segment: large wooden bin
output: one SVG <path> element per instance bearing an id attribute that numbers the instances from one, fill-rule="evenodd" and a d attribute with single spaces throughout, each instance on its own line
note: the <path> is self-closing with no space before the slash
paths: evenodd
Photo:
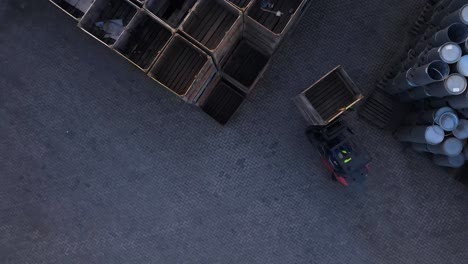
<path id="1" fill-rule="evenodd" d="M 163 22 L 148 13 L 144 10 L 140 9 L 135 17 L 126 28 L 118 41 L 114 44 L 113 49 L 143 71 L 148 72 L 150 68 L 162 52 L 169 42 L 174 33 L 172 29 Z"/>
<path id="2" fill-rule="evenodd" d="M 272 53 L 261 49 L 251 40 L 243 37 L 236 45 L 223 64 L 221 68 L 223 77 L 233 83 L 245 93 L 250 93 L 257 83 L 262 77 L 268 66 Z"/>
<path id="3" fill-rule="evenodd" d="M 196 103 L 206 88 L 208 83 L 213 77 L 217 71 L 211 58 L 203 51 L 191 43 L 179 34 L 175 34 L 164 51 L 151 69 L 148 74 L 150 77 L 158 82 L 164 87 L 176 94 L 189 103 Z"/>
<path id="4" fill-rule="evenodd" d="M 104 22 L 121 19 L 124 28 L 129 25 L 132 20 L 135 16 L 139 8 L 134 4 L 127 0 L 95 0 L 95 1 L 87 12 L 83 17 L 78 24 L 80 28 L 103 44 L 111 46 L 115 43 L 122 34 L 123 30 L 119 35 L 119 37 L 115 38 L 108 37 L 109 34 L 97 25 L 98 22 Z"/>
<path id="5" fill-rule="evenodd" d="M 181 23 L 186 17 L 189 13 L 197 0 L 178 0 L 180 1 L 172 0 L 147 0 L 144 5 L 144 8 L 149 12 L 153 14 L 165 22 L 173 28 L 178 28 Z"/>
<path id="6" fill-rule="evenodd" d="M 309 0 L 275 0 L 269 1 L 275 4 L 271 9 L 262 8 L 262 0 L 253 0 L 253 3 L 248 8 L 244 17 L 245 22 L 244 29 L 244 36 L 251 38 L 257 38 L 259 47 L 271 53 L 277 48 L 279 44 L 284 38 L 288 31 L 298 20 L 304 12 L 307 6 Z M 281 17 L 276 15 L 278 11 L 282 13 Z"/>
<path id="7" fill-rule="evenodd" d="M 295 98 L 295 102 L 303 116 L 310 125 L 326 125 L 333 121 L 350 108 L 357 104 L 363 97 L 360 91 L 342 67 L 338 66 L 307 89 Z"/>
<path id="8" fill-rule="evenodd" d="M 243 12 L 245 12 L 248 8 L 253 2 L 253 0 L 224 0 L 227 2 L 237 8 Z"/>
<path id="9" fill-rule="evenodd" d="M 220 74 L 216 74 L 208 85 L 206 90 L 197 103 L 201 109 L 219 123 L 225 125 L 237 111 L 246 97 L 246 94 L 241 90 L 235 84 L 224 78 Z"/>
<path id="10" fill-rule="evenodd" d="M 242 12 L 223 0 L 200 0 L 195 5 L 180 27 L 181 32 L 189 39 L 212 56 L 216 65 L 220 65 L 225 59 L 227 54 L 234 48 L 234 44 L 238 41 L 242 34 L 243 19 Z"/>
<path id="11" fill-rule="evenodd" d="M 50 0 L 50 1 L 64 12 L 72 17 L 77 20 L 81 19 L 84 15 L 89 9 L 94 1 L 95 0 Z"/>

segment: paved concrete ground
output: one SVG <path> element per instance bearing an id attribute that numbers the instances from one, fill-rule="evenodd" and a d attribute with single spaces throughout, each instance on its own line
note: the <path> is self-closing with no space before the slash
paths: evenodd
<path id="1" fill-rule="evenodd" d="M 389 135 L 349 115 L 361 139 L 374 156 L 373 172 L 367 185 L 354 189 L 345 189 L 330 181 L 314 150 L 304 138 L 305 125 L 290 99 L 335 66 L 341 63 L 363 90 L 368 91 L 399 47 L 402 35 L 423 4 L 423 0 L 385 0 L 381 1 L 317 0 L 275 56 L 271 67 L 254 92 L 229 124 L 223 128 L 197 109 L 185 104 L 147 78 L 141 72 L 78 29 L 73 21 L 45 0 L 3 0 L 0 6 L 0 263 L 347 263 L 466 263 L 468 256 L 468 195 L 466 188 L 424 158 L 404 149 Z"/>

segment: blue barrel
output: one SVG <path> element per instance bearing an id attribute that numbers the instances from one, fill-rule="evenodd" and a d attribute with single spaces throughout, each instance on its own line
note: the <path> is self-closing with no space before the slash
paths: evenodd
<path id="1" fill-rule="evenodd" d="M 433 125 L 431 126 L 414 126 L 404 127 L 400 128 L 396 134 L 397 139 L 404 142 L 419 143 L 425 144 L 436 145 L 442 143 L 445 137 L 445 131 L 437 125 Z"/>
<path id="2" fill-rule="evenodd" d="M 433 157 L 433 161 L 436 165 L 444 167 L 457 168 L 459 168 L 463 166 L 465 162 L 465 156 L 462 154 L 460 154 L 456 156 L 435 155 Z"/>
<path id="3" fill-rule="evenodd" d="M 467 87 L 467 82 L 466 77 L 457 73 L 455 73 L 448 76 L 448 78 L 443 81 L 431 84 L 425 87 L 425 90 L 429 93 L 431 97 L 436 97 L 440 98 L 450 96 L 454 96 L 459 95 L 465 92 Z"/>
<path id="4" fill-rule="evenodd" d="M 450 24 L 457 23 L 461 23 L 467 25 L 468 25 L 468 4 L 466 4 L 454 12 L 450 14 L 441 21 L 440 26 L 443 27 L 449 26 Z"/>
<path id="5" fill-rule="evenodd" d="M 464 145 L 462 141 L 460 139 L 451 137 L 453 138 L 448 138 L 444 140 L 445 141 L 440 144 L 436 145 L 428 145 L 427 147 L 429 151 L 430 152 L 434 154 L 439 154 L 449 156 L 456 156 L 462 153 Z"/>
<path id="6" fill-rule="evenodd" d="M 462 140 L 467 139 L 468 139 L 468 120 L 464 119 L 460 119 L 462 120 L 459 120 L 459 124 L 457 128 L 453 131 L 453 135 L 457 138 Z"/>
<path id="7" fill-rule="evenodd" d="M 458 125 L 459 121 L 458 115 L 456 113 L 452 108 L 448 107 L 444 107 L 430 111 L 425 112 L 422 116 L 421 118 L 423 122 L 430 123 L 434 123 L 440 126 L 444 131 L 448 131 L 450 132 L 456 129 Z"/>

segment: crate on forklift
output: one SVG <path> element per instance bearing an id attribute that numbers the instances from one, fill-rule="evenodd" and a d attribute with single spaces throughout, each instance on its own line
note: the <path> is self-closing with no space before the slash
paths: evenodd
<path id="1" fill-rule="evenodd" d="M 321 126 L 325 126 L 337 118 L 346 111 L 355 105 L 364 98 L 360 91 L 342 67 L 338 66 L 296 97 L 294 100 L 303 116 L 310 125 Z"/>

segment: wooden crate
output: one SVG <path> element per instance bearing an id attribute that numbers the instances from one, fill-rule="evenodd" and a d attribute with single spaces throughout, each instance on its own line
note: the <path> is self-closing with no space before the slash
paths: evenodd
<path id="1" fill-rule="evenodd" d="M 273 54 L 260 48 L 253 42 L 250 39 L 242 38 L 236 45 L 232 52 L 228 56 L 221 68 L 223 78 L 234 84 L 246 93 L 250 93 L 257 83 L 262 77 L 267 68 L 272 55 Z"/>
<path id="2" fill-rule="evenodd" d="M 253 2 L 253 0 L 225 0 L 225 1 L 238 9 L 243 12 L 245 12 L 248 8 Z"/>
<path id="3" fill-rule="evenodd" d="M 127 27 L 135 16 L 139 8 L 134 4 L 127 0 L 95 0 L 91 7 L 78 24 L 81 29 L 96 39 L 100 42 L 106 45 L 111 46 L 118 40 L 111 38 L 106 38 L 106 32 L 102 30 L 97 26 L 96 27 L 96 22 L 103 22 L 116 19 L 122 19 L 124 28 Z"/>
<path id="4" fill-rule="evenodd" d="M 350 108 L 357 104 L 363 97 L 360 91 L 341 66 L 338 66 L 307 89 L 295 98 L 295 102 L 305 119 L 311 125 L 326 125 L 333 121 Z"/>
<path id="5" fill-rule="evenodd" d="M 244 37 L 247 37 L 251 39 L 258 38 L 258 46 L 272 54 L 289 30 L 298 20 L 304 12 L 307 6 L 309 0 L 272 0 L 274 7 L 272 8 L 272 12 L 280 11 L 284 14 L 279 17 L 272 13 L 265 11 L 261 8 L 262 0 L 253 0 L 253 3 L 249 7 L 244 16 Z"/>
<path id="6" fill-rule="evenodd" d="M 198 102 L 198 104 L 202 110 L 222 125 L 225 125 L 237 111 L 243 102 L 246 96 L 246 94 L 240 90 L 237 86 L 221 76 L 222 75 L 216 74 L 208 85 L 206 90 Z"/>
<path id="7" fill-rule="evenodd" d="M 128 0 L 130 1 L 139 7 L 143 7 L 143 6 L 146 2 L 148 0 Z"/>
<path id="8" fill-rule="evenodd" d="M 195 104 L 206 89 L 209 82 L 217 72 L 216 68 L 210 56 L 180 35 L 176 33 L 168 45 L 149 72 L 148 75 L 163 86 L 177 95 L 189 103 Z"/>
<path id="9" fill-rule="evenodd" d="M 233 49 L 235 44 L 242 35 L 243 19 L 242 12 L 224 1 L 225 0 L 199 0 L 182 24 L 180 30 L 185 36 L 213 57 L 214 62 L 218 66 L 223 63 L 228 53 Z"/>
<path id="10" fill-rule="evenodd" d="M 162 21 L 149 14 L 144 9 L 139 9 L 138 13 L 125 30 L 119 40 L 114 44 L 113 49 L 136 66 L 145 72 L 148 72 L 151 67 L 167 45 L 174 33 L 174 31 Z"/>
<path id="11" fill-rule="evenodd" d="M 80 20 L 89 9 L 94 1 L 95 0 L 48 0 L 62 10 L 64 12 L 70 16 L 77 20 Z"/>
<path id="12" fill-rule="evenodd" d="M 144 5 L 145 9 L 167 23 L 167 24 L 173 28 L 178 28 L 181 23 L 186 17 L 189 13 L 194 5 L 198 0 L 183 0 L 179 1 L 171 0 L 147 0 Z"/>

